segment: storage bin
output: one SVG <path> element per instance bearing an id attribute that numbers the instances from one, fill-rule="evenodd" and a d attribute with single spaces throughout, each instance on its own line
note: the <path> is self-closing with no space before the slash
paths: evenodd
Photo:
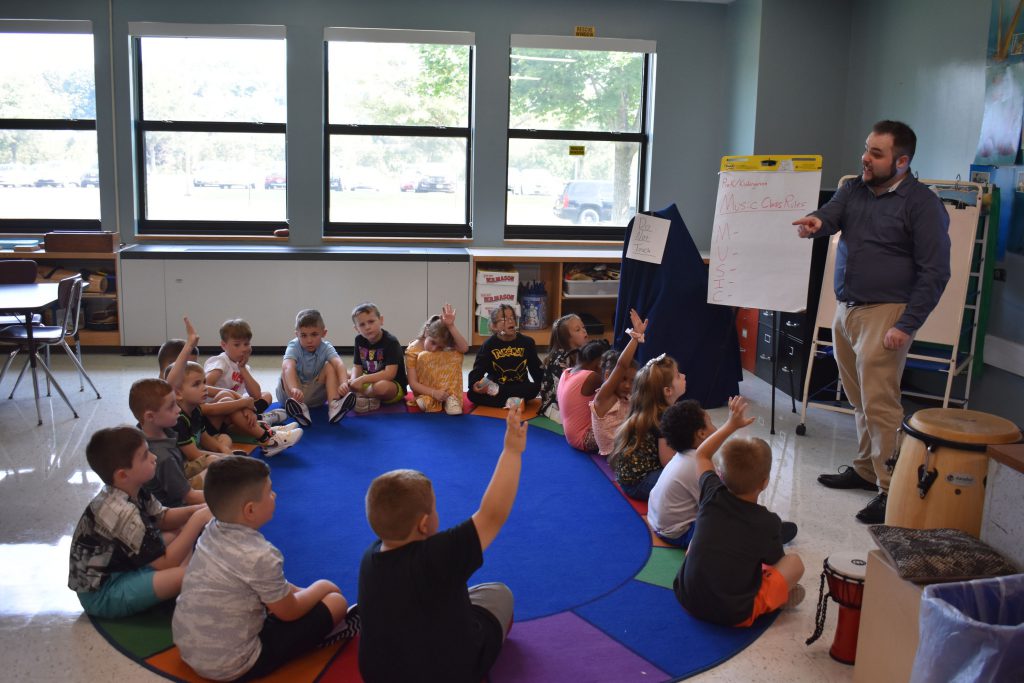
<path id="1" fill-rule="evenodd" d="M 619 280 L 565 280 L 563 286 L 563 292 L 568 295 L 573 296 L 583 296 L 608 295 L 617 296 L 619 288 Z"/>

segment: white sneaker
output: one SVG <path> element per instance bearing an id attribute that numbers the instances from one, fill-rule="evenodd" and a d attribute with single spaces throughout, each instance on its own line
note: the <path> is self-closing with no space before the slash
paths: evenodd
<path id="1" fill-rule="evenodd" d="M 416 403 L 419 408 L 423 412 L 427 412 L 427 402 L 426 397 L 421 396 L 416 398 Z"/>
<path id="2" fill-rule="evenodd" d="M 286 401 L 285 408 L 287 414 L 294 418 L 303 427 L 307 427 L 311 425 L 310 414 L 307 405 L 289 397 Z"/>
<path id="3" fill-rule="evenodd" d="M 261 445 L 264 452 L 264 457 L 268 458 L 273 457 L 282 451 L 294 445 L 299 442 L 303 434 L 303 430 L 299 428 L 285 431 L 275 430 L 272 434 L 270 439 Z"/>
<path id="4" fill-rule="evenodd" d="M 451 395 L 444 401 L 444 410 L 449 415 L 459 415 L 463 413 L 463 408 L 461 396 Z"/>
<path id="5" fill-rule="evenodd" d="M 351 409 L 355 407 L 357 399 L 355 394 L 351 392 L 342 398 L 329 401 L 328 419 L 331 424 L 339 422 Z"/>
<path id="6" fill-rule="evenodd" d="M 270 410 L 264 411 L 260 419 L 269 426 L 277 425 L 286 421 L 289 417 L 287 412 L 282 407 Z"/>
<path id="7" fill-rule="evenodd" d="M 288 422 L 290 423 L 276 425 L 271 429 L 274 431 L 291 431 L 296 429 L 300 429 L 300 425 L 296 422 Z"/>
<path id="8" fill-rule="evenodd" d="M 355 407 L 355 413 L 362 414 L 376 410 L 380 408 L 380 401 L 376 398 L 361 396 L 357 396 Z"/>

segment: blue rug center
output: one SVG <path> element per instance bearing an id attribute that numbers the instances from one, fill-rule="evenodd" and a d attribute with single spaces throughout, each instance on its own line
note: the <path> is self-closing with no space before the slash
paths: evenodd
<path id="1" fill-rule="evenodd" d="M 276 514 L 262 531 L 284 554 L 286 577 L 300 586 L 322 577 L 336 582 L 350 601 L 356 600 L 360 557 L 375 539 L 363 511 L 365 493 L 374 476 L 393 469 L 408 468 L 423 471 L 433 482 L 442 529 L 452 526 L 475 513 L 503 445 L 504 421 L 486 417 L 413 414 L 348 417 L 338 425 L 329 425 L 323 410 L 313 412 L 314 423 L 297 446 L 271 460 L 273 486 L 278 495 Z M 509 520 L 485 555 L 484 564 L 471 581 L 503 581 L 516 595 L 516 621 L 525 621 L 582 606 L 618 588 L 637 574 L 650 555 L 650 536 L 645 524 L 587 456 L 569 447 L 563 437 L 539 428 L 530 428 L 523 463 L 519 492 Z"/>

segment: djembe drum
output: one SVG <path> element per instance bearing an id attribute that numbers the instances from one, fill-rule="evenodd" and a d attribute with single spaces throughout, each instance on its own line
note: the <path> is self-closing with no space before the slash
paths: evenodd
<path id="1" fill-rule="evenodd" d="M 918 411 L 902 423 L 903 436 L 897 453 L 887 464 L 893 473 L 890 485 L 885 520 L 886 525 L 921 529 L 940 528 L 955 528 L 978 537 L 981 528 L 988 463 L 987 445 L 1012 443 L 1021 440 L 1021 433 L 1012 422 L 1000 417 L 972 410 L 935 408 Z"/>
<path id="2" fill-rule="evenodd" d="M 826 558 L 823 565 L 816 616 L 815 632 L 805 643 L 809 645 L 817 640 L 823 632 L 827 606 L 827 598 L 831 597 L 839 606 L 839 616 L 833 643 L 829 651 L 830 656 L 839 662 L 852 665 L 855 660 L 866 569 L 866 557 L 865 553 L 849 552 L 839 552 Z M 824 593 L 827 581 L 828 593 Z"/>

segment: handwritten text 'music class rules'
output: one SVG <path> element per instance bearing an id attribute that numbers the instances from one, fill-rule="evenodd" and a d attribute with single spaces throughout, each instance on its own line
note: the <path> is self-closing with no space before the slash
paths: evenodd
<path id="1" fill-rule="evenodd" d="M 812 244 L 809 240 L 799 238 L 792 222 L 816 208 L 820 181 L 820 171 L 785 172 L 778 171 L 723 171 L 720 176 L 709 267 L 708 303 L 793 312 L 805 309 Z"/>

